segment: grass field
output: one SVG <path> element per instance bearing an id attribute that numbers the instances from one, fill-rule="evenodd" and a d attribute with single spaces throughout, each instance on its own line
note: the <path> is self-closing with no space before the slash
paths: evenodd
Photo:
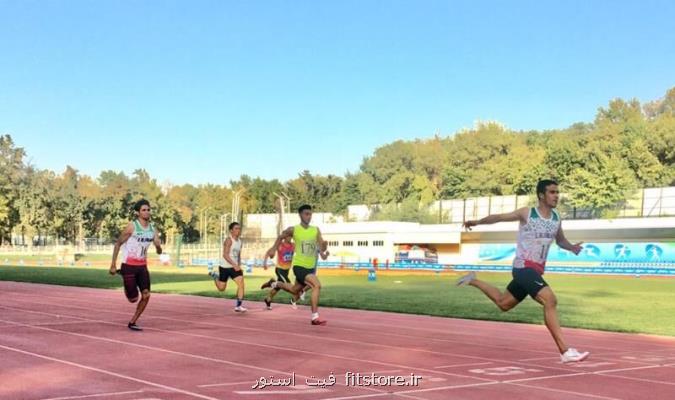
<path id="1" fill-rule="evenodd" d="M 453 285 L 457 275 L 453 273 L 408 273 L 379 271 L 376 282 L 368 282 L 365 272 L 321 270 L 319 274 L 323 285 L 321 304 L 325 306 L 386 311 L 463 318 L 543 324 L 542 308 L 530 298 L 509 313 L 502 313 L 475 288 L 458 288 Z M 675 336 L 675 280 L 667 278 L 645 278 L 602 276 L 579 276 L 550 274 L 545 277 L 558 296 L 561 321 L 564 326 L 614 331 L 657 334 Z M 111 289 L 122 288 L 121 278 L 108 275 L 105 268 L 0 266 L 0 280 L 4 280 Z M 180 269 L 169 267 L 151 268 L 153 292 L 157 292 L 233 298 L 235 285 L 231 282 L 225 294 L 217 292 L 204 267 L 191 267 Z M 274 274 L 272 269 L 265 271 L 258 269 L 246 277 L 247 300 L 261 300 L 266 293 L 258 289 L 262 283 Z M 510 279 L 510 273 L 480 273 L 481 278 L 503 289 Z M 287 294 L 281 292 L 275 300 L 286 303 L 290 300 Z M 223 301 L 223 307 L 233 307 L 232 301 Z"/>

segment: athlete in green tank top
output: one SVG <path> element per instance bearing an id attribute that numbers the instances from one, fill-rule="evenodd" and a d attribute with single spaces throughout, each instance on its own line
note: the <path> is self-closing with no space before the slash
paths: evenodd
<path id="1" fill-rule="evenodd" d="M 315 269 L 318 238 L 319 232 L 318 228 L 314 226 L 303 227 L 302 223 L 293 227 L 293 240 L 295 245 L 295 249 L 292 262 L 293 266 L 297 266 L 309 269 Z"/>
<path id="2" fill-rule="evenodd" d="M 295 244 L 295 249 L 293 259 L 293 270 L 296 280 L 293 285 L 272 279 L 262 285 L 262 289 L 271 287 L 285 290 L 297 296 L 306 285 L 312 289 L 311 297 L 312 325 L 325 325 L 327 321 L 319 319 L 318 307 L 321 288 L 321 284 L 316 274 L 316 263 L 317 249 L 324 260 L 327 256 L 327 242 L 323 240 L 320 230 L 314 226 L 310 226 L 312 214 L 312 208 L 308 205 L 303 205 L 298 210 L 301 221 L 301 224 L 285 229 L 265 255 L 269 258 L 273 258 L 279 245 L 284 238 L 288 239 L 292 238 Z"/>

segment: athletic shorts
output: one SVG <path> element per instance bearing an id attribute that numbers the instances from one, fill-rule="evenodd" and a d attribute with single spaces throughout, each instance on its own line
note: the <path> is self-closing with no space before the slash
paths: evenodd
<path id="1" fill-rule="evenodd" d="M 529 268 L 513 268 L 512 273 L 513 279 L 506 288 L 520 303 L 529 294 L 534 300 L 541 289 L 548 286 L 547 282 L 543 279 L 542 275 L 533 269 Z"/>
<path id="2" fill-rule="evenodd" d="M 224 268 L 219 266 L 219 281 L 225 282 L 229 279 L 233 280 L 238 277 L 243 276 L 243 270 L 238 270 L 238 271 L 233 268 Z"/>
<path id="3" fill-rule="evenodd" d="M 139 291 L 150 290 L 151 286 L 149 273 L 146 265 L 138 266 L 133 266 L 123 263 L 122 262 L 120 272 L 123 278 L 125 294 L 128 300 L 133 300 L 139 298 Z"/>
<path id="4" fill-rule="evenodd" d="M 279 267 L 275 268 L 275 273 L 278 281 L 280 281 L 284 283 L 289 283 L 291 282 L 289 276 L 289 269 L 287 269 L 277 268 Z"/>
<path id="5" fill-rule="evenodd" d="M 297 282 L 302 285 L 306 285 L 305 280 L 308 275 L 312 275 L 316 273 L 316 268 L 311 268 L 311 269 L 299 266 L 293 266 L 293 271 Z"/>

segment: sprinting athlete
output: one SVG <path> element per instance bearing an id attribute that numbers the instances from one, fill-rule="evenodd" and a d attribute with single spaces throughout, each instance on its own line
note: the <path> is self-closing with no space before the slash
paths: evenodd
<path id="1" fill-rule="evenodd" d="M 128 328 L 135 331 L 143 331 L 137 322 L 149 302 L 151 285 L 147 264 L 147 253 L 150 245 L 154 244 L 158 255 L 162 253 L 161 245 L 158 233 L 150 222 L 151 212 L 150 203 L 143 198 L 134 205 L 134 209 L 137 219 L 129 223 L 115 244 L 109 274 L 114 275 L 119 272 L 123 278 L 125 294 L 129 302 L 134 303 L 139 300 L 139 289 L 140 291 L 140 298 L 134 315 L 128 324 Z M 121 270 L 116 269 L 117 258 L 122 247 L 123 251 Z"/>
<path id="2" fill-rule="evenodd" d="M 289 272 L 292 266 L 293 255 L 295 246 L 288 237 L 284 237 L 277 248 L 277 264 L 275 269 L 275 273 L 277 280 L 283 283 L 291 283 L 289 276 Z M 268 310 L 272 309 L 271 305 L 273 299 L 282 288 L 272 288 L 267 296 L 264 300 Z M 296 307 L 295 304 L 299 296 L 290 292 L 292 297 L 291 302 L 292 306 Z M 267 268 L 267 257 L 266 257 L 263 265 L 266 270 Z"/>
<path id="3" fill-rule="evenodd" d="M 285 229 L 265 255 L 269 258 L 273 258 L 278 247 L 284 238 L 292 238 L 294 243 L 293 270 L 296 280 L 294 284 L 271 280 L 263 285 L 263 289 L 268 287 L 285 289 L 295 295 L 299 295 L 300 291 L 307 285 L 311 287 L 311 309 L 312 313 L 311 320 L 311 325 L 326 325 L 326 321 L 319 318 L 318 306 L 321 288 L 321 284 L 316 275 L 316 266 L 317 248 L 323 252 L 327 252 L 327 243 L 322 239 L 320 231 L 317 227 L 310 225 L 312 214 L 312 207 L 308 205 L 302 205 L 298 210 L 301 220 L 301 224 Z"/>
<path id="4" fill-rule="evenodd" d="M 215 285 L 218 290 L 222 292 L 226 290 L 228 279 L 232 279 L 237 285 L 236 305 L 233 311 L 242 313 L 248 310 L 242 305 L 245 291 L 243 272 L 241 265 L 241 256 L 242 242 L 240 238 L 241 232 L 241 225 L 237 222 L 232 222 L 228 227 L 229 235 L 223 243 L 223 257 L 220 261 L 219 269 L 219 273 L 211 272 L 209 274 L 214 280 Z"/>
<path id="5" fill-rule="evenodd" d="M 583 361 L 589 356 L 589 352 L 579 352 L 575 349 L 567 346 L 563 338 L 557 312 L 557 300 L 553 291 L 543 278 L 548 251 L 553 241 L 561 248 L 577 254 L 583 249 L 582 243 L 572 244 L 565 238 L 561 224 L 561 218 L 555 210 L 559 197 L 558 184 L 551 180 L 541 180 L 537 185 L 538 207 L 522 208 L 510 213 L 489 216 L 477 221 L 467 221 L 464 225 L 468 230 L 477 225 L 511 221 L 520 221 L 518 236 L 516 254 L 513 264 L 512 274 L 513 278 L 504 292 L 485 282 L 477 279 L 474 271 L 457 280 L 458 286 L 470 285 L 479 289 L 503 311 L 508 311 L 516 306 L 528 295 L 543 306 L 545 323 L 557 346 L 563 363 Z"/>

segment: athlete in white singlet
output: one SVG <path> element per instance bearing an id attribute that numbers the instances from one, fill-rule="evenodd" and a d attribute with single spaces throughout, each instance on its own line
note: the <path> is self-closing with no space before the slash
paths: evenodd
<path id="1" fill-rule="evenodd" d="M 218 273 L 210 273 L 218 290 L 222 292 L 226 290 L 228 279 L 232 279 L 237 285 L 237 292 L 236 305 L 234 309 L 235 312 L 245 312 L 248 310 L 243 307 L 244 287 L 244 282 L 243 271 L 241 267 L 241 256 L 242 242 L 240 237 L 241 233 L 241 228 L 240 224 L 236 222 L 232 222 L 228 228 L 229 235 L 223 243 L 223 256 L 220 262 Z"/>
<path id="2" fill-rule="evenodd" d="M 485 282 L 477 279 L 474 271 L 458 280 L 458 285 L 470 285 L 479 289 L 503 311 L 507 311 L 513 308 L 529 295 L 543 306 L 545 323 L 554 339 L 560 353 L 561 361 L 565 363 L 582 361 L 588 357 L 588 352 L 579 353 L 576 349 L 568 347 L 563 339 L 557 313 L 557 300 L 554 293 L 543 277 L 548 251 L 554 240 L 560 248 L 578 254 L 583 248 L 580 243 L 572 244 L 564 237 L 559 214 L 553 209 L 557 206 L 559 197 L 558 184 L 551 180 L 542 180 L 537 185 L 538 207 L 522 208 L 510 213 L 491 215 L 477 221 L 467 221 L 464 225 L 468 230 L 477 225 L 511 221 L 519 221 L 518 241 L 512 272 L 513 279 L 504 292 Z"/>
<path id="3" fill-rule="evenodd" d="M 137 306 L 136 312 L 128 325 L 129 329 L 137 331 L 142 330 L 136 323 L 149 302 L 151 285 L 149 273 L 147 267 L 147 255 L 150 245 L 154 244 L 158 254 L 163 253 L 158 233 L 150 222 L 150 206 L 148 200 L 140 200 L 135 204 L 134 209 L 138 219 L 129 223 L 116 243 L 114 248 L 113 257 L 109 271 L 112 276 L 119 272 L 123 276 L 125 294 L 128 300 L 133 303 L 138 301 L 140 291 L 141 299 Z M 121 270 L 116 269 L 117 258 L 121 247 L 123 251 Z"/>

